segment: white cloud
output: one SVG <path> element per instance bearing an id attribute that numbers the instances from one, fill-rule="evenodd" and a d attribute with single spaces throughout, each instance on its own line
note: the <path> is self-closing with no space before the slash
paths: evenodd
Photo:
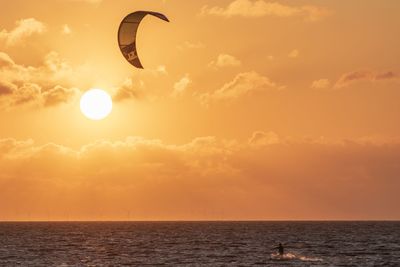
<path id="1" fill-rule="evenodd" d="M 80 92 L 75 87 L 76 81 L 82 79 L 86 76 L 85 68 L 73 68 L 65 59 L 61 58 L 59 54 L 53 51 L 47 54 L 43 60 L 43 64 L 36 67 L 17 64 L 8 54 L 0 51 L 0 103 L 2 108 L 9 108 L 20 105 L 51 106 L 67 102 Z"/>
<path id="2" fill-rule="evenodd" d="M 200 99 L 203 104 L 207 106 L 214 101 L 232 101 L 241 97 L 252 94 L 256 92 L 271 90 L 278 90 L 283 89 L 283 86 L 280 86 L 273 82 L 267 77 L 261 75 L 256 72 L 245 72 L 237 75 L 232 81 L 227 83 L 217 90 L 211 93 L 207 93 L 200 96 Z"/>
<path id="3" fill-rule="evenodd" d="M 331 13 L 325 8 L 314 6 L 291 6 L 282 4 L 275 2 L 269 2 L 262 0 L 257 0 L 253 1 L 249 0 L 235 0 L 226 7 L 220 7 L 216 6 L 212 7 L 204 6 L 201 11 L 201 14 L 205 15 L 209 15 L 220 16 L 228 18 L 235 16 L 250 17 L 277 16 L 278 17 L 289 17 L 298 16 L 310 21 L 316 21 L 321 19 L 325 17 Z"/>
<path id="4" fill-rule="evenodd" d="M 311 87 L 311 88 L 318 89 L 324 89 L 330 86 L 330 81 L 327 79 L 318 79 L 320 80 L 316 80 L 312 82 Z"/>
<path id="5" fill-rule="evenodd" d="M 117 86 L 114 90 L 113 101 L 120 102 L 131 99 L 137 100 L 138 99 L 143 99 L 152 100 L 157 96 L 151 92 L 151 82 L 157 77 L 158 78 L 167 77 L 168 73 L 166 65 L 160 65 L 153 69 L 145 69 L 140 72 L 136 72 L 131 75 L 131 77 L 127 78 L 123 81 L 121 85 Z M 150 86 L 146 87 L 148 84 Z"/>
<path id="6" fill-rule="evenodd" d="M 85 2 L 93 4 L 98 4 L 102 2 L 104 0 L 66 0 L 64 1 L 75 2 Z"/>
<path id="7" fill-rule="evenodd" d="M 234 56 L 226 54 L 220 54 L 217 58 L 217 59 L 211 62 L 210 62 L 208 66 L 215 69 L 226 67 L 234 67 L 239 66 L 241 65 L 241 61 L 234 57 Z"/>
<path id="8" fill-rule="evenodd" d="M 9 67 L 15 65 L 15 63 L 8 54 L 4 53 L 5 52 L 0 52 L 0 67 Z"/>
<path id="9" fill-rule="evenodd" d="M 75 88 L 66 88 L 59 85 L 56 86 L 45 91 L 41 94 L 42 99 L 44 107 L 48 107 L 57 105 L 61 103 L 65 103 L 69 102 L 69 101 L 80 93 L 79 89 Z"/>
<path id="10" fill-rule="evenodd" d="M 117 88 L 115 93 L 113 97 L 113 101 L 118 102 L 119 102 L 130 99 L 136 99 L 140 98 L 143 93 L 144 86 L 144 82 L 140 81 L 139 83 L 135 84 L 131 78 L 127 78 L 122 84 L 122 85 Z"/>
<path id="11" fill-rule="evenodd" d="M 61 33 L 67 35 L 71 34 L 72 32 L 71 28 L 68 26 L 70 25 L 64 24 L 62 27 Z"/>
<path id="12" fill-rule="evenodd" d="M 173 91 L 171 95 L 174 97 L 178 97 L 184 94 L 188 87 L 192 82 L 192 81 L 187 73 L 184 77 L 183 77 L 178 81 L 174 84 Z"/>
<path id="13" fill-rule="evenodd" d="M 177 46 L 177 47 L 179 50 L 190 49 L 200 49 L 205 47 L 205 45 L 203 43 L 199 42 L 195 43 L 187 41 L 186 41 L 182 44 Z"/>
<path id="14" fill-rule="evenodd" d="M 41 22 L 33 18 L 29 18 L 27 19 L 22 19 L 16 22 L 16 27 L 10 31 L 8 31 L 4 29 L 0 32 L 0 39 L 4 40 L 7 46 L 12 46 L 22 42 L 27 38 L 35 34 L 41 34 L 45 32 L 46 30 L 46 26 Z"/>
<path id="15" fill-rule="evenodd" d="M 168 74 L 167 70 L 165 65 L 161 65 L 157 67 L 156 71 L 161 74 Z"/>
<path id="16" fill-rule="evenodd" d="M 261 131 L 255 131 L 252 136 L 249 140 L 249 145 L 258 146 L 262 146 L 276 144 L 280 143 L 281 141 L 279 137 L 276 133 L 272 132 L 268 132 L 268 133 Z"/>

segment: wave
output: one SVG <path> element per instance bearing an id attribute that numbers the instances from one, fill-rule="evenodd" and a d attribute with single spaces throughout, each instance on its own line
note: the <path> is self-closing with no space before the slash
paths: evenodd
<path id="1" fill-rule="evenodd" d="M 320 258 L 316 257 L 310 257 L 299 255 L 298 255 L 291 253 L 286 253 L 282 255 L 281 255 L 277 253 L 273 253 L 270 258 L 273 260 L 296 260 L 312 262 L 321 262 L 324 261 Z"/>

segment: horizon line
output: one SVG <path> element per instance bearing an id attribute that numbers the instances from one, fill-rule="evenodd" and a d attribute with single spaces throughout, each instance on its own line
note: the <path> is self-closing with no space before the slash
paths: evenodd
<path id="1" fill-rule="evenodd" d="M 100 222 L 98 223 L 106 222 L 104 223 L 113 222 L 117 222 L 126 223 L 131 222 L 136 223 L 134 222 L 141 223 L 156 223 L 160 222 L 161 223 L 166 222 L 164 223 L 172 222 L 176 223 L 195 222 L 400 222 L 400 219 L 335 219 L 327 220 L 329 219 L 297 220 L 263 220 L 256 219 L 252 220 L 250 219 L 244 220 L 209 220 L 203 219 L 205 220 L 0 220 L 0 223 L 61 223 L 95 223 Z"/>

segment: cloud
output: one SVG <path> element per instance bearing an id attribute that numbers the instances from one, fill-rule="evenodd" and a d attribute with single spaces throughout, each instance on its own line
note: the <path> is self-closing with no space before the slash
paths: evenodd
<path id="1" fill-rule="evenodd" d="M 288 55 L 289 58 L 297 58 L 299 55 L 299 50 L 295 49 L 291 51 Z"/>
<path id="2" fill-rule="evenodd" d="M 278 135 L 276 133 L 272 132 L 268 132 L 268 133 L 261 131 L 255 131 L 252 136 L 249 140 L 249 144 L 251 145 L 258 146 L 270 145 L 280 143 L 280 139 Z"/>
<path id="3" fill-rule="evenodd" d="M 320 80 L 316 80 L 312 82 L 311 87 L 311 88 L 318 89 L 324 89 L 330 86 L 330 81 L 327 79 L 318 79 Z"/>
<path id="4" fill-rule="evenodd" d="M 226 54 L 220 54 L 217 58 L 217 59 L 209 63 L 208 67 L 215 69 L 226 67 L 234 67 L 239 66 L 241 65 L 241 61 L 234 57 L 234 56 Z"/>
<path id="5" fill-rule="evenodd" d="M 131 78 L 127 78 L 119 88 L 117 88 L 115 93 L 113 96 L 113 101 L 115 102 L 119 102 L 130 99 L 136 99 L 140 98 L 143 93 L 144 84 L 141 80 L 138 85 L 134 85 L 134 84 Z"/>
<path id="6" fill-rule="evenodd" d="M 38 84 L 32 83 L 25 83 L 16 90 L 13 92 L 12 99 L 12 106 L 16 106 L 26 104 L 32 102 L 39 102 L 40 100 L 41 93 L 42 89 L 41 88 Z"/>
<path id="7" fill-rule="evenodd" d="M 59 85 L 45 90 L 39 85 L 34 83 L 24 83 L 23 85 L 17 88 L 14 84 L 6 94 L 9 95 L 7 103 L 8 107 L 13 107 L 17 106 L 30 104 L 36 106 L 50 107 L 58 105 L 62 103 L 66 103 L 73 99 L 77 95 L 80 93 L 79 89 L 73 88 L 65 88 Z M 0 93 L 1 91 L 1 84 L 0 86 Z"/>
<path id="8" fill-rule="evenodd" d="M 269 2 L 262 0 L 250 1 L 252 0 L 233 0 L 226 8 L 216 6 L 212 7 L 204 6 L 201 11 L 201 15 L 211 15 L 224 17 L 228 18 L 236 16 L 249 17 L 262 17 L 266 16 L 289 17 L 297 16 L 309 21 L 317 21 L 328 16 L 331 12 L 325 8 L 321 7 L 313 6 L 303 6 L 299 7 L 286 5 L 275 2 Z"/>
<path id="9" fill-rule="evenodd" d="M 36 67 L 30 66 L 19 65 L 6 53 L 0 51 L 0 105 L 4 108 L 10 108 L 23 105 L 28 105 L 48 107 L 67 102 L 73 99 L 75 95 L 79 94 L 79 90 L 72 85 L 84 76 L 84 72 L 79 68 L 74 68 L 63 59 L 55 52 L 51 52 L 45 56 L 42 65 Z"/>
<path id="10" fill-rule="evenodd" d="M 152 87 L 152 82 L 154 82 L 155 78 L 159 79 L 168 77 L 168 73 L 167 69 L 165 65 L 160 65 L 153 69 L 145 69 L 140 72 L 136 72 L 131 75 L 131 77 L 125 79 L 122 84 L 117 87 L 113 89 L 114 93 L 113 96 L 113 100 L 118 103 L 126 100 L 133 99 L 143 99 L 151 100 L 156 98 L 156 94 L 151 90 L 158 87 L 156 86 Z"/>
<path id="11" fill-rule="evenodd" d="M 397 82 L 400 78 L 400 75 L 392 71 L 380 71 L 382 72 L 367 70 L 361 70 L 359 71 L 355 71 L 343 74 L 339 79 L 334 86 L 336 88 L 341 88 L 346 87 L 354 83 L 364 81 L 368 82 L 387 81 L 392 81 L 396 80 Z"/>
<path id="12" fill-rule="evenodd" d="M 269 78 L 261 75 L 256 72 L 245 72 L 239 74 L 231 81 L 222 86 L 221 88 L 211 93 L 207 93 L 200 96 L 201 101 L 204 105 L 208 105 L 214 101 L 232 101 L 241 97 L 252 94 L 257 92 L 271 90 L 279 90 L 283 88 L 270 80 Z"/>
<path id="13" fill-rule="evenodd" d="M 159 74 L 164 74 L 164 75 L 168 74 L 167 70 L 165 65 L 161 65 L 156 68 L 156 72 L 161 73 Z"/>
<path id="14" fill-rule="evenodd" d="M 72 32 L 71 28 L 68 26 L 70 25 L 64 24 L 62 27 L 61 33 L 65 35 L 70 35 Z"/>
<path id="15" fill-rule="evenodd" d="M 65 88 L 59 85 L 56 86 L 42 93 L 43 103 L 45 107 L 53 106 L 57 105 L 61 103 L 67 103 L 81 92 L 76 88 Z"/>
<path id="16" fill-rule="evenodd" d="M 98 4 L 102 2 L 104 0 L 66 0 L 64 1 L 75 2 L 84 2 L 92 4 Z"/>
<path id="17" fill-rule="evenodd" d="M 5 52 L 0 52 L 0 68 L 3 67 L 10 67 L 15 65 L 15 63 L 8 54 L 4 53 Z"/>
<path id="18" fill-rule="evenodd" d="M 46 55 L 44 59 L 44 64 L 46 68 L 60 76 L 67 76 L 71 73 L 72 68 L 65 59 L 61 58 L 59 54 L 54 51 L 52 51 Z"/>
<path id="19" fill-rule="evenodd" d="M 13 84 L 6 81 L 1 81 L 0 79 L 0 96 L 2 95 L 6 95 L 11 94 L 17 89 L 16 85 Z"/>
<path id="20" fill-rule="evenodd" d="M 203 43 L 199 42 L 195 43 L 187 41 L 186 41 L 182 44 L 177 46 L 177 49 L 181 50 L 190 49 L 200 49 L 205 47 L 205 45 Z"/>
<path id="21" fill-rule="evenodd" d="M 314 22 L 319 21 L 327 17 L 331 16 L 333 12 L 327 8 L 308 5 L 306 6 L 302 6 L 301 8 L 303 12 L 303 16 L 307 21 Z"/>
<path id="22" fill-rule="evenodd" d="M 213 137 L 200 137 L 181 145 L 166 144 L 160 140 L 132 137 L 119 141 L 99 140 L 76 149 L 52 143 L 39 145 L 30 140 L 1 139 L 0 144 L 0 217 L 10 220 L 27 219 L 68 219 L 80 220 L 117 219 L 156 220 L 201 219 L 400 219 L 400 213 L 396 205 L 400 200 L 398 195 L 400 166 L 400 143 L 396 141 L 379 144 L 357 140 L 331 141 L 316 139 L 295 140 L 281 137 L 272 132 L 256 131 L 247 143 L 234 140 L 223 140 Z"/>
<path id="23" fill-rule="evenodd" d="M 184 77 L 183 77 L 178 81 L 174 84 L 173 91 L 171 95 L 174 97 L 178 97 L 184 94 L 188 87 L 192 82 L 192 81 L 187 73 Z"/>
<path id="24" fill-rule="evenodd" d="M 12 46 L 22 42 L 27 38 L 33 35 L 37 34 L 41 34 L 45 32 L 46 30 L 46 26 L 41 22 L 33 18 L 30 18 L 26 19 L 22 19 L 16 22 L 16 27 L 10 31 L 8 31 L 4 29 L 0 32 L 0 40 L 4 40 L 7 46 Z"/>

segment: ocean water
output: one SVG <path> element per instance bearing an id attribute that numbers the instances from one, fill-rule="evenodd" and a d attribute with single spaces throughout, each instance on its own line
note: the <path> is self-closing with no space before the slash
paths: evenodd
<path id="1" fill-rule="evenodd" d="M 0 266 L 400 266 L 400 222 L 100 222 L 16 223 L 0 223 Z M 279 242 L 283 243 L 286 249 L 283 257 L 276 256 L 274 248 Z"/>

